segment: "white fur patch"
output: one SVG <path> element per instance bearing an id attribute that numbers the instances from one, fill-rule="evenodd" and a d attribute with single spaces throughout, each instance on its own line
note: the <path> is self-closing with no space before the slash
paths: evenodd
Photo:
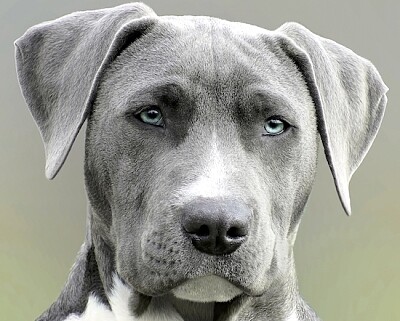
<path id="1" fill-rule="evenodd" d="M 153 298 L 152 302 L 145 313 L 138 318 L 134 317 L 131 313 L 129 307 L 129 301 L 131 294 L 130 289 L 122 283 L 118 276 L 114 275 L 113 280 L 113 290 L 108 296 L 108 297 L 112 310 L 112 312 L 93 295 L 90 295 L 85 310 L 82 315 L 71 314 L 63 321 L 184 321 L 171 306 L 165 306 L 164 302 L 158 300 L 158 298 Z"/>
<path id="2" fill-rule="evenodd" d="M 286 320 L 287 321 L 298 321 L 298 317 L 297 316 L 296 311 L 293 311 L 290 315 Z"/>
<path id="3" fill-rule="evenodd" d="M 113 312 L 115 316 L 115 321 L 132 321 L 136 320 L 132 315 L 129 308 L 129 299 L 131 295 L 130 289 L 126 286 L 125 286 L 117 275 L 113 275 L 113 289 L 111 295 L 108 296 L 111 307 Z"/>
<path id="4" fill-rule="evenodd" d="M 242 291 L 231 283 L 224 279 L 220 277 L 213 275 L 207 276 L 191 280 L 184 283 L 171 291 L 177 298 L 191 301 L 200 302 L 226 302 L 231 300 L 238 295 L 242 294 Z"/>
<path id="5" fill-rule="evenodd" d="M 218 147 L 217 137 L 215 133 L 213 133 L 211 143 L 211 150 L 208 152 L 206 164 L 202 174 L 192 183 L 179 191 L 180 199 L 183 201 L 189 201 L 199 197 L 210 198 L 227 196 L 228 192 L 226 188 L 229 177 L 227 173 L 227 165 Z"/>
<path id="6" fill-rule="evenodd" d="M 99 301 L 95 296 L 91 295 L 88 300 L 85 310 L 83 314 L 79 316 L 75 314 L 69 315 L 65 321 L 117 321 L 113 312 L 109 310 L 106 306 Z M 130 321 L 134 321 L 132 318 Z"/>
<path id="7" fill-rule="evenodd" d="M 138 320 L 131 315 L 129 308 L 130 289 L 124 285 L 120 279 L 115 275 L 113 279 L 114 284 L 113 289 L 111 293 L 108 297 L 112 310 L 111 312 L 108 307 L 101 303 L 94 295 L 90 295 L 87 303 L 86 308 L 83 314 L 79 316 L 75 314 L 70 315 L 65 321 L 134 321 Z"/>

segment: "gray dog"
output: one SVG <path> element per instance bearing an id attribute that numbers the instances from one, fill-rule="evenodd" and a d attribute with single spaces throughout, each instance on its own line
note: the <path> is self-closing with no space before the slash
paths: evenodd
<path id="1" fill-rule="evenodd" d="M 208 17 L 170 16 L 159 17 L 146 5 L 135 3 L 102 10 L 79 12 L 32 27 L 15 43 L 18 75 L 24 97 L 39 128 L 45 145 L 47 178 L 54 178 L 64 162 L 82 124 L 87 120 L 85 167 L 85 178 L 89 206 L 86 238 L 64 288 L 56 302 L 37 320 L 44 321 L 179 321 L 320 320 L 299 295 L 294 266 L 293 247 L 302 212 L 312 187 L 316 170 L 318 135 L 321 139 L 343 208 L 350 215 L 348 182 L 371 145 L 380 126 L 386 103 L 387 88 L 372 64 L 341 45 L 318 36 L 297 23 L 287 23 L 274 31 Z"/>

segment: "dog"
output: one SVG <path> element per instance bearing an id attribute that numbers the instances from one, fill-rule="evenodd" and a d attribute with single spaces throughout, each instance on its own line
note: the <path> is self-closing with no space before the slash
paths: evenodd
<path id="1" fill-rule="evenodd" d="M 86 237 L 60 296 L 37 321 L 177 321 L 320 320 L 299 294 L 294 265 L 293 247 L 302 214 L 314 181 L 320 137 L 339 197 L 346 213 L 350 215 L 349 181 L 370 147 L 380 126 L 387 100 L 387 89 L 375 67 L 367 60 L 333 41 L 320 37 L 297 23 L 287 23 L 273 31 L 246 24 L 207 17 L 178 16 L 158 16 L 143 3 L 132 3 L 106 9 L 78 12 L 32 27 L 15 42 L 17 73 L 22 93 L 43 138 L 46 157 L 46 176 L 52 180 L 61 168 L 82 125 L 87 121 L 85 148 L 85 182 L 88 198 L 88 219 Z"/>

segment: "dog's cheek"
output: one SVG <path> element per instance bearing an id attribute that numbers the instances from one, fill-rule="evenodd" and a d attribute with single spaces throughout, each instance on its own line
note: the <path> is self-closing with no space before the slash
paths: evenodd
<path id="1" fill-rule="evenodd" d="M 124 239 L 117 243 L 116 250 L 116 269 L 119 276 L 133 288 L 141 293 L 152 295 L 149 291 L 149 287 L 146 283 L 146 280 L 148 280 L 148 276 L 143 274 L 140 262 L 140 258 L 136 249 L 136 245 L 133 243 L 131 239 Z"/>
<path id="2" fill-rule="evenodd" d="M 140 279 L 139 273 L 141 260 L 140 255 L 140 242 L 145 212 L 145 205 L 146 185 L 151 183 L 150 178 L 146 181 L 146 172 L 152 165 L 151 150 L 151 144 L 140 138 L 140 133 L 131 128 L 126 128 L 127 124 L 108 116 L 104 111 L 107 106 L 107 102 L 100 102 L 97 109 L 89 120 L 86 147 L 86 155 L 85 168 L 87 180 L 86 184 L 89 198 L 94 206 L 95 214 L 110 227 L 111 232 L 109 236 L 116 247 L 117 255 L 117 266 L 127 279 Z"/>
<path id="3" fill-rule="evenodd" d="M 293 246 L 299 222 L 310 194 L 315 179 L 316 173 L 318 154 L 319 138 L 313 104 L 309 106 L 309 114 L 306 115 L 303 127 L 298 130 L 299 142 L 296 146 L 295 153 L 295 160 L 293 163 L 292 171 L 294 174 L 292 178 L 293 184 L 293 190 L 291 191 L 292 199 L 292 207 L 290 210 L 290 221 L 285 232 L 287 233 L 289 240 Z"/>
<path id="4" fill-rule="evenodd" d="M 287 271 L 288 264 L 291 260 L 292 251 L 298 224 L 314 180 L 317 155 L 317 135 L 315 125 L 311 116 L 307 120 L 302 123 L 302 128 L 307 128 L 307 130 L 294 129 L 287 135 L 279 138 L 279 144 L 275 144 L 275 141 L 270 140 L 265 148 L 261 149 L 260 157 L 263 168 L 263 179 L 264 189 L 269 192 L 268 200 L 270 209 L 268 213 L 264 213 L 264 215 L 270 215 L 270 228 L 276 237 L 273 258 L 275 266 L 275 270 L 284 275 Z M 274 273 L 271 268 L 266 274 Z"/>
<path id="5" fill-rule="evenodd" d="M 103 136 L 101 131 L 99 131 L 97 121 L 93 117 L 89 117 L 88 120 L 86 132 L 85 151 L 85 161 L 84 165 L 86 189 L 90 206 L 92 210 L 91 215 L 96 217 L 97 221 L 109 228 L 112 224 L 112 213 L 109 201 L 111 183 L 107 165 L 103 158 L 104 151 Z"/>

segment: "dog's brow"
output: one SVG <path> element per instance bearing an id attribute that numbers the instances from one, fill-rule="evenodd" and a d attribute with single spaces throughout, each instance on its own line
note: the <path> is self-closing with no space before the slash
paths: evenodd
<path id="1" fill-rule="evenodd" d="M 173 107 L 177 104 L 180 99 L 184 94 L 182 82 L 170 80 L 161 81 L 145 85 L 132 92 L 130 96 L 127 100 L 127 105 L 132 106 L 143 103 L 156 105 L 160 104 L 167 105 Z"/>
<path id="2" fill-rule="evenodd" d="M 292 113 L 297 113 L 298 111 L 294 108 L 293 104 L 290 100 L 285 94 L 277 92 L 273 92 L 264 88 L 252 88 L 248 95 L 258 105 L 260 109 L 267 109 L 272 111 L 276 111 L 284 109 Z"/>

